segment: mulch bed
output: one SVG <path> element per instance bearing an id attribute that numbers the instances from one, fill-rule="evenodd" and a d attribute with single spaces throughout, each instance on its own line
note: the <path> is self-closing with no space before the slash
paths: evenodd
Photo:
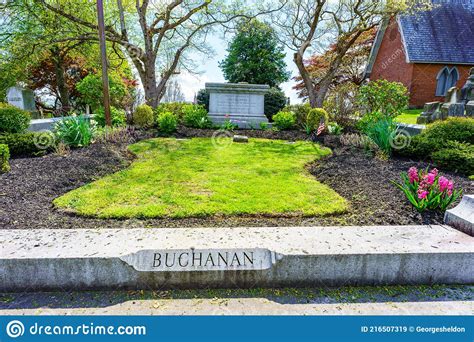
<path id="1" fill-rule="evenodd" d="M 406 160 L 382 161 L 367 155 L 361 150 L 329 144 L 333 149 L 333 156 L 321 161 L 308 165 L 308 170 L 320 181 L 328 185 L 351 202 L 350 212 L 341 215 L 324 217 L 266 217 L 262 216 L 242 217 L 216 216 L 204 218 L 137 220 L 106 220 L 78 217 L 55 210 L 52 205 L 53 199 L 71 190 L 128 166 L 133 158 L 127 151 L 126 144 L 111 144 L 97 143 L 87 148 L 74 150 L 65 157 L 53 154 L 35 158 L 17 158 L 11 160 L 11 172 L 0 176 L 0 227 L 4 229 L 62 228 L 66 229 L 81 228 L 126 228 L 149 227 L 225 227 L 248 226 L 323 226 L 342 225 L 437 224 L 442 223 L 442 214 L 423 216 L 414 211 L 401 192 L 388 181 L 399 179 L 399 174 L 413 165 L 424 168 L 428 164 Z M 303 132 L 239 131 L 239 133 L 254 137 L 294 140 L 307 139 Z M 474 193 L 473 182 L 462 176 L 446 173 L 450 177 L 454 178 L 456 185 L 464 189 L 464 193 Z M 213 130 L 204 130 L 179 129 L 177 137 L 212 136 Z"/>

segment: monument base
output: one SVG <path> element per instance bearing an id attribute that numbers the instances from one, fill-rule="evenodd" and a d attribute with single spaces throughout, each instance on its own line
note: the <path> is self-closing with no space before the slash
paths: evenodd
<path id="1" fill-rule="evenodd" d="M 310 286 L 441 284 L 474 284 L 474 246 L 472 237 L 448 226 L 372 226 L 368 227 L 207 228 L 149 229 L 45 230 L 0 230 L 2 242 L 0 249 L 0 292 L 15 291 L 111 289 L 222 288 L 242 288 Z"/>

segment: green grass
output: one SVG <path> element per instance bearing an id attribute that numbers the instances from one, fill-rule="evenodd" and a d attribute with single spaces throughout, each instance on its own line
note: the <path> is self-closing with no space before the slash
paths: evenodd
<path id="1" fill-rule="evenodd" d="M 246 214 L 287 215 L 325 215 L 344 212 L 347 208 L 347 202 L 330 188 L 320 183 L 305 170 L 305 165 L 314 160 L 330 154 L 330 150 L 308 142 L 291 143 L 283 141 L 253 139 L 247 144 L 230 143 L 224 147 L 215 147 L 210 138 L 198 138 L 187 140 L 165 139 L 161 138 L 144 141 L 130 146 L 130 150 L 138 156 L 129 168 L 70 192 L 54 201 L 56 206 L 81 215 L 105 218 L 144 218 L 204 216 L 217 214 L 232 215 Z"/>
<path id="2" fill-rule="evenodd" d="M 413 109 L 409 110 L 407 109 L 399 116 L 394 120 L 401 123 L 412 124 L 416 124 L 417 122 L 417 117 L 421 114 L 423 110 L 421 109 Z"/>

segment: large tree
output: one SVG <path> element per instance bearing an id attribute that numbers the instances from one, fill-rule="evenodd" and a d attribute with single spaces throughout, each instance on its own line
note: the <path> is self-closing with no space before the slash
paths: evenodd
<path id="1" fill-rule="evenodd" d="M 268 13 L 268 3 L 261 2 L 251 7 L 247 6 L 245 0 L 169 0 L 165 1 L 147 0 L 118 0 L 114 2 L 109 2 L 106 11 L 106 40 L 111 44 L 121 47 L 131 60 L 137 71 L 144 88 L 146 102 L 155 108 L 165 93 L 168 80 L 182 69 L 187 69 L 191 71 L 195 68 L 189 55 L 192 52 L 210 52 L 205 40 L 213 28 L 220 24 L 225 25 L 240 17 L 251 17 L 259 13 Z M 92 20 L 93 15 L 83 17 L 76 15 L 78 8 L 89 8 L 95 4 L 85 0 L 34 0 L 48 10 L 63 17 L 82 28 L 81 35 L 67 35 L 61 40 L 66 41 L 97 40 L 97 26 L 96 21 Z M 92 15 L 96 10 L 90 8 Z"/>
<path id="2" fill-rule="evenodd" d="M 383 19 L 395 15 L 401 11 L 407 10 L 412 6 L 407 3 L 417 3 L 405 0 L 388 0 L 384 1 L 362 0 L 290 0 L 284 9 L 274 15 L 274 21 L 279 29 L 282 42 L 290 49 L 294 51 L 293 59 L 298 69 L 312 107 L 321 107 L 328 91 L 347 53 L 363 34 L 377 26 Z M 308 54 L 318 53 L 322 54 L 332 45 L 333 52 L 329 57 L 324 73 L 316 79 L 312 78 L 308 65 L 305 61 Z"/>
<path id="3" fill-rule="evenodd" d="M 244 82 L 256 84 L 266 84 L 272 87 L 276 87 L 289 79 L 290 74 L 286 69 L 284 48 L 280 43 L 272 27 L 255 19 L 250 21 L 242 21 L 238 26 L 236 35 L 230 43 L 227 51 L 228 53 L 227 57 L 219 64 L 223 72 L 226 79 L 230 82 L 235 83 Z"/>

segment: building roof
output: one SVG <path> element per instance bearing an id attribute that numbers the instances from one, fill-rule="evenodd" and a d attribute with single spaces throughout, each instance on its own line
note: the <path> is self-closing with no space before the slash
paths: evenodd
<path id="1" fill-rule="evenodd" d="M 402 37 L 407 63 L 453 64 L 459 64 L 474 65 L 474 0 L 432 0 L 433 8 L 428 11 L 421 11 L 411 15 L 404 15 L 397 18 L 398 25 Z M 369 78 L 384 36 L 390 21 L 385 19 L 380 26 L 371 52 L 368 65 L 366 69 L 366 76 Z"/>
<path id="2" fill-rule="evenodd" d="M 438 63 L 461 64 L 474 64 L 474 0 L 433 0 L 433 8 L 428 11 L 417 12 L 416 14 L 399 16 L 398 21 L 400 30 L 405 47 L 408 61 L 412 63 Z"/>

